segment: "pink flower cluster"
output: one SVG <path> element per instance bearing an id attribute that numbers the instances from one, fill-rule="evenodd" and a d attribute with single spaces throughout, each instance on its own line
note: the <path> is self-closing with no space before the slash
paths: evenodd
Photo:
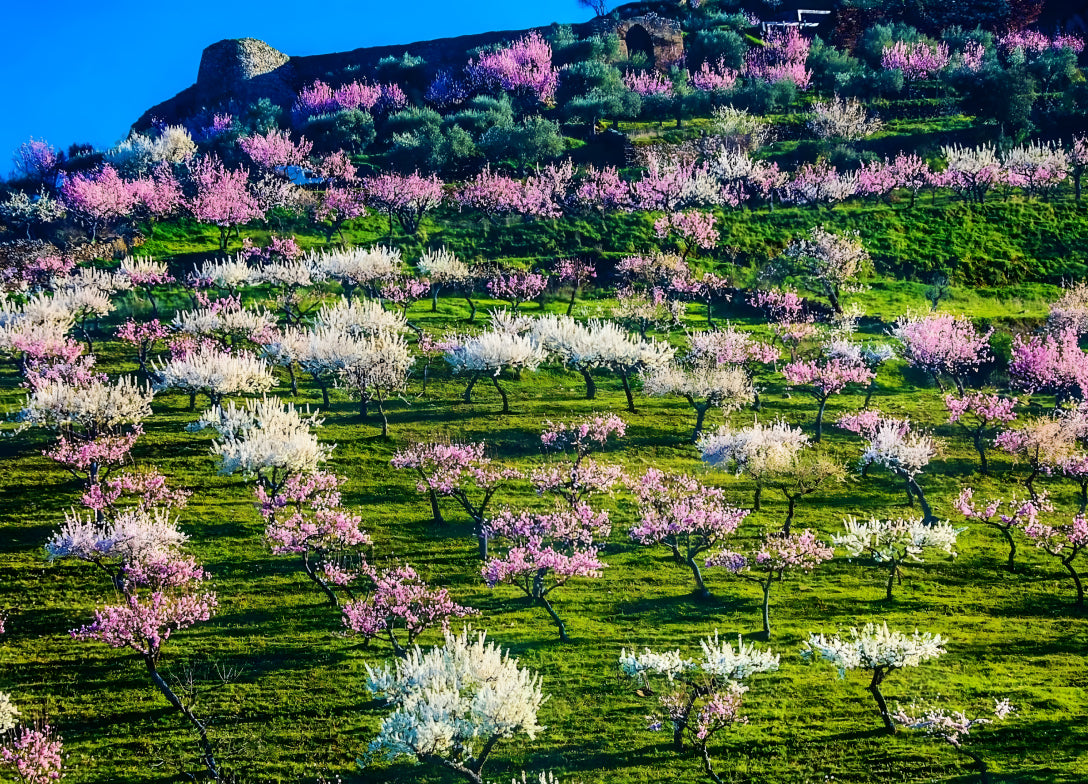
<path id="1" fill-rule="evenodd" d="M 626 71 L 623 77 L 624 84 L 627 89 L 644 97 L 659 95 L 667 95 L 672 93 L 673 87 L 672 83 L 662 72 L 652 69 L 640 71 Z"/>
<path id="2" fill-rule="evenodd" d="M 949 423 L 955 423 L 967 418 L 972 418 L 976 425 L 984 427 L 992 423 L 1006 424 L 1016 419 L 1015 408 L 1017 398 L 1006 398 L 1001 395 L 970 391 L 961 396 L 946 395 L 944 401 L 949 413 Z"/>
<path id="3" fill-rule="evenodd" d="M 62 740 L 56 736 L 49 725 L 43 725 L 39 727 L 22 727 L 16 730 L 0 743 L 0 770 L 5 770 L 14 775 L 21 784 L 48 784 L 60 780 L 63 775 L 63 747 Z"/>
<path id="4" fill-rule="evenodd" d="M 468 484 L 474 483 L 482 489 L 492 488 L 504 480 L 520 476 L 516 469 L 500 467 L 485 455 L 485 443 L 436 443 L 418 444 L 398 451 L 390 462 L 394 468 L 416 470 L 421 478 L 416 488 L 421 492 L 432 490 L 442 495 L 448 495 L 466 488 Z"/>
<path id="5" fill-rule="evenodd" d="M 446 629 L 451 618 L 461 618 L 478 613 L 475 609 L 453 602 L 446 588 L 433 588 L 425 583 L 411 566 L 407 564 L 380 572 L 369 570 L 374 587 L 367 599 L 346 603 L 342 609 L 344 626 L 368 640 L 387 634 L 399 655 L 403 655 L 404 648 L 395 636 L 402 628 L 406 636 L 406 644 L 410 646 L 421 632 L 436 626 Z"/>
<path id="6" fill-rule="evenodd" d="M 998 37 L 998 45 L 1006 52 L 1010 52 L 1016 49 L 1020 49 L 1026 52 L 1040 53 L 1050 49 L 1068 49 L 1078 55 L 1084 50 L 1085 42 L 1082 37 L 1076 35 L 1060 33 L 1052 38 L 1037 30 L 1020 30 Z"/>
<path id="7" fill-rule="evenodd" d="M 951 58 L 948 45 L 944 43 L 933 45 L 921 41 L 910 43 L 898 41 L 882 49 L 881 66 L 886 69 L 899 69 L 906 80 L 911 81 L 931 78 L 948 66 Z"/>
<path id="8" fill-rule="evenodd" d="M 553 101 L 558 83 L 558 69 L 552 66 L 552 52 L 550 44 L 535 30 L 506 47 L 481 54 L 477 60 L 470 61 L 466 69 L 470 82 L 482 86 L 496 85 L 509 92 L 523 93 L 542 103 L 548 104 Z"/>
<path id="9" fill-rule="evenodd" d="M 654 232 L 660 240 L 675 234 L 681 245 L 684 259 L 695 249 L 708 250 L 715 248 L 720 235 L 715 227 L 716 218 L 713 213 L 696 210 L 679 212 L 670 212 L 654 221 Z"/>
<path id="10" fill-rule="evenodd" d="M 746 56 L 745 65 L 745 72 L 750 78 L 766 82 L 792 81 L 800 90 L 805 90 L 810 86 L 812 73 L 805 68 L 811 43 L 808 39 L 802 36 L 796 27 L 782 29 L 774 29 L 768 32 L 762 47 L 750 49 Z"/>
<path id="11" fill-rule="evenodd" d="M 711 92 L 715 91 L 726 92 L 733 90 L 739 75 L 737 71 L 726 66 L 723 58 L 719 58 L 717 62 L 712 64 L 708 61 L 704 61 L 699 70 L 690 72 L 690 83 L 697 90 Z"/>
<path id="12" fill-rule="evenodd" d="M 630 539 L 644 545 L 661 543 L 670 544 L 681 539 L 699 540 L 698 544 L 701 550 L 733 532 L 750 512 L 727 505 L 722 489 L 703 485 L 692 476 L 681 474 L 670 474 L 651 468 L 642 477 L 632 481 L 630 489 L 637 499 L 641 513 L 641 520 L 629 530 Z"/>
<path id="13" fill-rule="evenodd" d="M 303 137 L 296 143 L 291 140 L 289 131 L 282 131 L 274 128 L 263 134 L 239 137 L 237 145 L 259 166 L 266 169 L 273 169 L 289 166 L 301 166 L 305 164 L 314 145 Z"/>
<path id="14" fill-rule="evenodd" d="M 125 602 L 117 605 L 109 605 L 95 611 L 94 622 L 71 632 L 73 638 L 101 642 L 112 648 L 130 648 L 140 654 L 153 660 L 158 658 L 163 644 L 169 639 L 173 632 L 187 628 L 200 621 L 209 620 L 218 604 L 214 592 L 169 594 L 162 590 L 154 590 L 144 597 L 135 593 L 128 595 Z"/>
<path id="15" fill-rule="evenodd" d="M 162 508 L 181 509 L 186 505 L 191 492 L 172 488 L 168 485 L 166 477 L 155 468 L 114 476 L 87 489 L 81 498 L 81 503 L 88 508 L 100 512 L 116 509 L 122 500 L 128 500 L 125 496 L 133 496 L 133 500 L 145 508 L 157 507 Z"/>
<path id="16" fill-rule="evenodd" d="M 783 375 L 789 383 L 811 386 L 816 397 L 820 398 L 839 393 L 850 383 L 867 384 L 875 377 L 875 373 L 862 364 L 854 363 L 836 357 L 824 360 L 801 360 L 790 363 L 783 367 Z"/>
<path id="17" fill-rule="evenodd" d="M 962 390 L 965 375 L 977 369 L 992 358 L 989 341 L 993 333 L 992 328 L 984 332 L 976 328 L 968 318 L 944 314 L 902 318 L 898 323 L 893 333 L 903 342 L 905 358 L 909 364 L 937 377 L 944 374 L 951 376 Z"/>
<path id="18" fill-rule="evenodd" d="M 539 296 L 547 289 L 547 276 L 541 273 L 516 271 L 505 273 L 499 272 L 487 281 L 486 286 L 489 293 L 498 299 L 502 299 L 514 303 L 515 307 L 522 302 L 532 300 Z"/>
<path id="19" fill-rule="evenodd" d="M 545 429 L 541 436 L 541 442 L 548 448 L 564 450 L 573 448 L 578 455 L 584 455 L 596 448 L 603 448 L 610 437 L 622 438 L 625 434 L 627 424 L 615 414 L 595 414 L 578 420 L 555 423 L 545 421 Z"/>
<path id="20" fill-rule="evenodd" d="M 257 486 L 256 493 L 262 515 L 266 522 L 265 534 L 275 554 L 286 554 L 314 552 L 322 554 L 356 548 L 369 544 L 372 540 L 362 527 L 362 518 L 342 509 L 339 488 L 344 479 L 333 474 L 320 472 L 306 475 L 293 474 L 282 487 L 272 495 L 261 485 Z"/>
<path id="21" fill-rule="evenodd" d="M 1026 338 L 1020 335 L 1013 337 L 1009 374 L 1014 387 L 1030 392 L 1050 392 L 1062 398 L 1073 396 L 1083 399 L 1088 396 L 1088 355 L 1080 348 L 1077 332 L 1071 329 L 1064 329 L 1055 334 L 1032 335 Z"/>
<path id="22" fill-rule="evenodd" d="M 408 102 L 406 94 L 397 84 L 387 83 L 371 85 L 364 82 L 355 81 L 334 89 L 324 82 L 318 80 L 299 91 L 292 109 L 297 122 L 318 115 L 335 113 L 343 110 L 358 109 L 372 113 L 398 110 L 406 106 Z"/>

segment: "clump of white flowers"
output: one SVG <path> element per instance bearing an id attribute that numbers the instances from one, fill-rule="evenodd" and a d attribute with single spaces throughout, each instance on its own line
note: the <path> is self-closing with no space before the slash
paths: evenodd
<path id="1" fill-rule="evenodd" d="M 536 717 L 545 697 L 539 675 L 523 667 L 482 633 L 470 633 L 467 629 L 458 634 L 446 632 L 444 645 L 424 651 L 418 645 L 407 652 L 406 658 L 378 667 L 367 666 L 367 690 L 394 708 L 393 713 L 382 720 L 379 734 L 370 742 L 364 765 L 379 757 L 391 760 L 404 756 L 418 762 L 436 761 L 476 784 L 483 784 L 482 770 L 498 741 L 522 735 L 532 739 L 543 729 Z"/>
<path id="2" fill-rule="evenodd" d="M 916 630 L 911 634 L 889 630 L 886 623 L 879 625 L 869 623 L 860 632 L 856 627 L 851 629 L 849 637 L 839 635 L 827 636 L 811 632 L 800 653 L 807 660 L 824 660 L 836 667 L 842 679 L 848 670 L 864 670 L 873 672 L 869 688 L 877 702 L 885 727 L 890 734 L 895 732 L 895 723 L 879 687 L 888 674 L 897 669 L 916 667 L 943 654 L 946 640 L 940 635 Z"/>

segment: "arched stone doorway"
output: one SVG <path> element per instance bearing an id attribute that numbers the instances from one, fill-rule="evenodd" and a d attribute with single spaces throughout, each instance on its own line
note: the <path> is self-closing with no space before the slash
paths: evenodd
<path id="1" fill-rule="evenodd" d="M 640 24 L 634 24 L 627 31 L 624 38 L 629 58 L 634 58 L 639 52 L 646 57 L 647 66 L 653 68 L 656 63 L 653 41 L 649 32 Z"/>

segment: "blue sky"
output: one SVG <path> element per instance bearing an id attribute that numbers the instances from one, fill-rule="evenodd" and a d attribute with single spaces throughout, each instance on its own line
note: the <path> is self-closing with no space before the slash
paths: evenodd
<path id="1" fill-rule="evenodd" d="M 3 14 L 7 33 L 0 58 L 0 83 L 8 97 L 8 109 L 0 120 L 0 177 L 11 172 L 11 154 L 28 137 L 43 138 L 62 150 L 75 141 L 107 146 L 124 137 L 131 123 L 146 109 L 194 83 L 202 48 L 223 38 L 256 37 L 290 55 L 315 54 L 479 32 L 583 21 L 592 15 L 573 0 L 529 0 L 525 2 L 500 2 L 496 0 L 417 0 L 413 2 L 374 2 L 370 0 L 311 2 L 192 0 L 185 2 L 61 0 L 53 3 L 7 2 Z"/>

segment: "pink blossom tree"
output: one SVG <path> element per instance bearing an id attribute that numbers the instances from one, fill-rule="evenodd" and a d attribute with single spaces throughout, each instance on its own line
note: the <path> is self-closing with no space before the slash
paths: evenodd
<path id="1" fill-rule="evenodd" d="M 9 730 L 0 741 L 0 772 L 6 773 L 21 784 L 51 784 L 63 778 L 64 772 L 63 742 L 50 725 L 43 723 L 36 726 L 23 726 Z"/>
<path id="2" fill-rule="evenodd" d="M 833 557 L 833 549 L 817 538 L 810 529 L 796 533 L 766 535 L 761 543 L 744 552 L 724 550 L 711 554 L 706 560 L 707 567 L 723 567 L 736 576 L 755 582 L 760 585 L 763 591 L 762 616 L 765 639 L 770 639 L 769 600 L 771 585 L 787 571 L 799 571 L 810 572 Z"/>
<path id="3" fill-rule="evenodd" d="M 968 520 L 973 520 L 996 529 L 1000 531 L 1009 548 L 1006 567 L 1009 572 L 1015 572 L 1016 541 L 1012 534 L 1013 530 L 1022 529 L 1027 525 L 1037 523 L 1040 512 L 1052 512 L 1053 508 L 1045 492 L 1040 494 L 1037 499 L 1017 499 L 1014 495 L 1007 503 L 1001 499 L 993 499 L 980 503 L 974 501 L 974 488 L 964 488 L 954 503 L 954 507 Z M 1006 511 L 1002 512 L 1002 505 Z"/>
<path id="4" fill-rule="evenodd" d="M 499 539 L 506 547 L 504 554 L 486 561 L 481 571 L 485 583 L 492 589 L 503 582 L 516 586 L 534 603 L 544 607 L 556 625 L 562 642 L 569 642 L 566 627 L 551 603 L 550 594 L 573 578 L 599 578 L 605 565 L 599 558 L 599 548 L 594 539 L 609 536 L 611 526 L 607 512 L 593 510 L 588 504 L 580 503 L 574 506 L 560 506 L 550 513 L 503 510 L 486 523 L 488 539 Z"/>
<path id="5" fill-rule="evenodd" d="M 1076 593 L 1075 607 L 1084 607 L 1084 590 L 1081 577 L 1077 570 L 1076 558 L 1084 549 L 1088 548 L 1088 518 L 1079 513 L 1070 523 L 1053 526 L 1040 523 L 1036 521 L 1026 524 L 1023 530 L 1025 534 L 1037 547 L 1058 560 L 1069 573 L 1074 582 Z"/>
<path id="6" fill-rule="evenodd" d="M 261 514 L 266 524 L 265 536 L 275 555 L 300 555 L 306 576 L 325 594 L 331 606 L 337 607 L 341 604 L 332 586 L 345 586 L 358 576 L 361 566 L 366 567 L 360 549 L 371 543 L 370 537 L 362 528 L 362 519 L 342 508 L 340 488 L 345 479 L 325 472 L 294 474 L 275 492 L 271 493 L 262 485 L 257 485 L 256 492 Z"/>
<path id="7" fill-rule="evenodd" d="M 989 472 L 986 452 L 987 440 L 987 431 L 992 429 L 995 425 L 1006 425 L 1016 419 L 1015 406 L 1018 398 L 1006 398 L 999 395 L 980 392 L 967 392 L 961 396 L 945 395 L 944 401 L 949 414 L 949 422 L 960 426 L 971 438 L 975 448 L 980 457 L 980 471 L 984 476 Z"/>
<path id="8" fill-rule="evenodd" d="M 692 476 L 681 474 L 670 474 L 651 468 L 640 478 L 631 478 L 629 487 L 638 502 L 641 517 L 638 523 L 630 528 L 629 537 L 643 546 L 662 545 L 668 549 L 676 563 L 690 568 L 695 580 L 697 596 L 705 598 L 710 596 L 696 558 L 734 532 L 749 512 L 727 504 L 722 489 L 703 485 Z"/>
<path id="9" fill-rule="evenodd" d="M 237 232 L 238 226 L 263 217 L 263 213 L 248 187 L 248 172 L 244 169 L 227 169 L 216 156 L 202 156 L 190 165 L 190 172 L 196 191 L 187 206 L 197 221 L 218 226 L 220 231 L 219 247 L 221 251 L 226 251 L 231 230 Z"/>
<path id="10" fill-rule="evenodd" d="M 815 442 L 821 442 L 823 418 L 827 403 L 831 396 L 841 393 L 850 384 L 868 384 L 876 374 L 863 364 L 849 362 L 837 357 L 832 357 L 820 360 L 800 360 L 789 363 L 783 369 L 783 375 L 790 384 L 802 386 L 818 403 L 818 408 L 815 425 Z"/>
<path id="11" fill-rule="evenodd" d="M 1080 348 L 1077 330 L 1065 327 L 1053 332 L 1025 337 L 1021 335 L 1014 336 L 1012 344 L 1012 354 L 1009 365 L 1009 375 L 1014 387 L 1030 393 L 1040 392 L 1053 394 L 1057 404 L 1073 398 L 1081 400 L 1088 398 L 1088 354 Z"/>
<path id="12" fill-rule="evenodd" d="M 238 138 L 238 145 L 256 165 L 264 169 L 282 171 L 289 166 L 302 166 L 306 164 L 313 145 L 302 136 L 297 144 L 291 140 L 289 131 L 274 128 L 263 134 L 255 134 Z"/>
<path id="13" fill-rule="evenodd" d="M 567 306 L 566 315 L 571 316 L 578 292 L 596 278 L 596 270 L 592 262 L 570 258 L 557 261 L 555 274 L 560 283 L 571 286 L 571 296 Z"/>
<path id="14" fill-rule="evenodd" d="M 969 717 L 964 711 L 952 711 L 936 706 L 917 705 L 913 703 L 906 708 L 898 707 L 892 717 L 901 727 L 917 731 L 942 740 L 971 759 L 979 769 L 981 784 L 990 784 L 988 765 L 979 753 L 965 746 L 971 732 L 982 726 L 1003 720 L 1009 716 L 1015 709 L 1006 698 L 994 699 L 993 718 L 982 716 Z"/>
<path id="15" fill-rule="evenodd" d="M 15 173 L 30 180 L 36 188 L 52 191 L 61 165 L 65 158 L 64 153 L 56 150 L 53 146 L 43 139 L 38 141 L 31 137 L 28 141 L 21 144 L 14 155 Z"/>
<path id="16" fill-rule="evenodd" d="M 389 215 L 389 229 L 392 234 L 392 217 L 396 216 L 402 228 L 407 234 L 415 235 L 424 216 L 430 211 L 441 205 L 445 197 L 443 182 L 434 174 L 425 177 L 417 172 L 405 176 L 389 171 L 365 178 L 362 183 L 362 188 L 367 204 Z"/>
<path id="17" fill-rule="evenodd" d="M 409 650 L 419 635 L 427 629 L 439 626 L 446 631 L 451 618 L 461 618 L 476 614 L 475 609 L 453 602 L 447 589 L 428 585 L 411 566 L 406 564 L 380 571 L 368 566 L 366 572 L 373 584 L 373 588 L 365 599 L 347 602 L 342 609 L 344 625 L 351 631 L 367 640 L 384 637 L 389 640 L 397 657 L 406 658 Z"/>
<path id="18" fill-rule="evenodd" d="M 61 199 L 68 210 L 89 226 L 92 242 L 96 238 L 98 230 L 110 227 L 118 221 L 131 215 L 137 203 L 137 197 L 131 184 L 123 180 L 112 166 L 106 164 L 97 172 L 89 175 L 77 174 L 67 179 L 61 189 Z"/>
<path id="19" fill-rule="evenodd" d="M 783 29 L 772 29 L 767 33 L 762 46 L 751 49 L 746 56 L 745 72 L 750 78 L 766 82 L 792 81 L 802 91 L 810 86 L 812 73 L 805 67 L 807 60 L 811 42 L 800 34 L 796 26 Z"/>
<path id="20" fill-rule="evenodd" d="M 715 217 L 712 213 L 694 210 L 683 212 L 670 212 L 655 221 L 654 230 L 657 237 L 662 240 L 670 237 L 675 237 L 681 252 L 681 257 L 684 261 L 696 250 L 710 250 L 717 246 L 719 232 L 714 228 Z"/>
<path id="21" fill-rule="evenodd" d="M 478 541 L 481 560 L 486 560 L 488 551 L 488 535 L 486 527 L 486 511 L 496 492 L 508 481 L 521 476 L 519 470 L 498 464 L 485 454 L 485 443 L 432 443 L 418 444 L 399 450 L 390 461 L 393 468 L 414 470 L 419 478 L 416 490 L 428 493 L 434 522 L 441 523 L 443 519 L 438 504 L 438 497 L 449 497 L 458 503 L 471 518 Z"/>
<path id="22" fill-rule="evenodd" d="M 943 391 L 942 377 L 947 376 L 951 378 L 961 396 L 964 395 L 968 375 L 993 358 L 989 343 L 993 330 L 980 331 L 967 317 L 957 317 L 947 314 L 930 314 L 923 316 L 906 316 L 897 321 L 893 333 L 902 342 L 904 357 L 910 365 L 930 374 Z"/>
<path id="23" fill-rule="evenodd" d="M 906 80 L 911 81 L 929 79 L 948 66 L 951 58 L 948 45 L 942 42 L 934 45 L 921 41 L 911 43 L 897 41 L 883 49 L 881 57 L 881 64 L 884 69 L 899 69 Z"/>
<path id="24" fill-rule="evenodd" d="M 550 45 L 537 31 L 533 31 L 508 46 L 480 54 L 478 58 L 469 62 L 466 71 L 471 81 L 481 85 L 493 85 L 541 103 L 548 104 L 553 102 L 558 82 L 558 69 L 552 66 L 552 50 Z"/>
<path id="25" fill-rule="evenodd" d="M 510 302 L 515 313 L 519 311 L 521 304 L 526 301 L 535 300 L 543 294 L 547 287 L 547 276 L 541 273 L 529 271 L 511 270 L 507 272 L 499 270 L 487 281 L 486 286 L 489 293 L 496 298 Z"/>

